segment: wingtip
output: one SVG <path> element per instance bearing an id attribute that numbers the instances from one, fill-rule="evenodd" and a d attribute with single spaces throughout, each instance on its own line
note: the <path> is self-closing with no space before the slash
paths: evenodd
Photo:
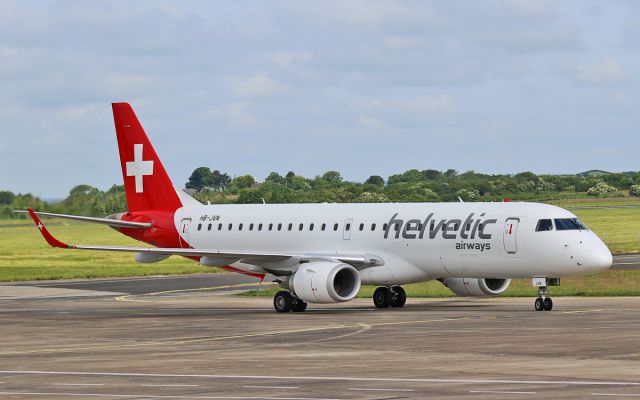
<path id="1" fill-rule="evenodd" d="M 32 208 L 28 208 L 27 211 L 33 220 L 35 224 L 48 244 L 53 247 L 64 248 L 70 248 L 67 244 L 60 241 L 51 235 L 46 227 L 41 221 L 37 215 Z"/>

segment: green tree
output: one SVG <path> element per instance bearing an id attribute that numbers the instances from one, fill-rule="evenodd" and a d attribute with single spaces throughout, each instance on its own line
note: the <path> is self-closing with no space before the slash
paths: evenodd
<path id="1" fill-rule="evenodd" d="M 340 185 L 342 183 L 343 179 L 338 171 L 326 171 L 322 176 L 322 180 L 326 182 L 332 187 L 336 187 Z"/>
<path id="2" fill-rule="evenodd" d="M 252 185 L 256 183 L 255 179 L 253 176 L 249 175 L 241 175 L 243 176 L 238 176 L 233 179 L 230 184 L 230 185 L 239 190 L 244 189 L 250 188 Z"/>
<path id="3" fill-rule="evenodd" d="M 640 185 L 632 185 L 629 192 L 631 196 L 640 197 Z"/>
<path id="4" fill-rule="evenodd" d="M 265 182 L 271 182 L 280 184 L 284 184 L 286 183 L 286 179 L 276 172 L 271 172 L 267 177 L 265 180 Z"/>
<path id="5" fill-rule="evenodd" d="M 384 186 L 385 182 L 385 181 L 381 176 L 375 175 L 371 175 L 365 182 L 365 184 L 369 184 L 377 186 Z"/>
<path id="6" fill-rule="evenodd" d="M 10 191 L 0 191 L 0 205 L 11 205 L 13 202 L 15 198 L 15 194 Z"/>
<path id="7" fill-rule="evenodd" d="M 212 173 L 209 167 L 197 167 L 193 172 L 189 178 L 185 186 L 189 189 L 194 189 L 200 191 L 211 183 Z"/>

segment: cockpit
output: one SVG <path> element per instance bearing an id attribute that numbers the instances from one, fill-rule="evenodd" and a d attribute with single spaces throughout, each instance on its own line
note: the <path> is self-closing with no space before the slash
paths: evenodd
<path id="1" fill-rule="evenodd" d="M 578 218 L 558 218 L 554 219 L 540 219 L 537 224 L 536 228 L 536 232 L 546 231 L 559 230 L 557 231 L 578 230 L 588 230 L 587 226 Z"/>

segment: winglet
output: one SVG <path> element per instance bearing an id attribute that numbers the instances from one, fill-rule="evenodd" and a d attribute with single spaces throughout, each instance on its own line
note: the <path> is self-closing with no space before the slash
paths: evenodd
<path id="1" fill-rule="evenodd" d="M 28 212 L 34 221 L 35 225 L 40 231 L 44 238 L 50 246 L 54 247 L 63 248 L 70 248 L 70 246 L 58 240 L 52 236 L 36 214 L 31 208 L 27 208 Z"/>

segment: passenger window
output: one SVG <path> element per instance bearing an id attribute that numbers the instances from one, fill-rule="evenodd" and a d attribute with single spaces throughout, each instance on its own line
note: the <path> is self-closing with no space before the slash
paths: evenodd
<path id="1" fill-rule="evenodd" d="M 291 231 L 292 229 L 292 223 L 289 223 L 288 226 L 288 230 Z"/>
<path id="2" fill-rule="evenodd" d="M 249 230 L 252 231 L 254 227 L 254 225 L 252 222 L 249 227 Z"/>
<path id="3" fill-rule="evenodd" d="M 282 223 L 279 223 L 278 226 L 277 230 L 280 231 L 281 231 L 282 227 Z"/>
<path id="4" fill-rule="evenodd" d="M 388 227 L 388 225 L 389 224 L 385 223 L 383 225 L 383 230 L 386 231 Z"/>
<path id="5" fill-rule="evenodd" d="M 551 219 L 542 219 L 538 221 L 536 229 L 536 232 L 543 231 L 549 231 L 553 230 L 553 226 L 552 221 Z"/>
<path id="6" fill-rule="evenodd" d="M 334 231 L 337 231 L 338 229 L 338 223 L 335 223 L 334 226 Z"/>
<path id="7" fill-rule="evenodd" d="M 212 225 L 210 222 L 208 225 L 208 231 L 211 231 L 212 227 Z"/>
<path id="8" fill-rule="evenodd" d="M 374 222 L 371 226 L 371 231 L 375 231 L 376 225 Z"/>
<path id="9" fill-rule="evenodd" d="M 243 223 L 240 223 L 239 226 L 239 231 L 242 231 L 243 227 Z"/>
<path id="10" fill-rule="evenodd" d="M 222 230 L 222 223 L 219 223 L 218 227 L 218 231 Z"/>
<path id="11" fill-rule="evenodd" d="M 394 229 L 395 231 L 399 231 L 400 227 L 400 224 L 399 223 L 395 223 L 394 225 Z"/>
<path id="12" fill-rule="evenodd" d="M 303 223 L 300 223 L 299 226 L 299 231 L 302 231 L 303 229 Z"/>
<path id="13" fill-rule="evenodd" d="M 200 224 L 199 222 L 197 229 L 199 232 L 201 230 L 202 226 L 201 222 Z"/>
<path id="14" fill-rule="evenodd" d="M 229 223 L 228 228 L 229 231 L 231 231 L 233 227 L 233 224 L 231 223 Z"/>
<path id="15" fill-rule="evenodd" d="M 349 223 L 347 223 L 345 227 L 345 230 L 347 231 L 351 230 L 350 229 L 351 224 Z"/>
<path id="16" fill-rule="evenodd" d="M 261 222 L 258 226 L 258 231 L 261 231 L 263 226 L 263 225 Z"/>
<path id="17" fill-rule="evenodd" d="M 310 231 L 313 231 L 314 227 L 314 225 L 312 222 L 309 227 Z"/>
<path id="18" fill-rule="evenodd" d="M 362 231 L 363 231 L 364 227 L 364 225 L 362 222 L 359 227 L 359 230 Z"/>
<path id="19" fill-rule="evenodd" d="M 268 226 L 268 230 L 271 231 L 272 231 L 273 227 L 273 223 L 270 223 Z"/>
<path id="20" fill-rule="evenodd" d="M 326 223 L 323 223 L 321 226 L 321 230 L 324 231 L 325 231 L 326 227 Z"/>

